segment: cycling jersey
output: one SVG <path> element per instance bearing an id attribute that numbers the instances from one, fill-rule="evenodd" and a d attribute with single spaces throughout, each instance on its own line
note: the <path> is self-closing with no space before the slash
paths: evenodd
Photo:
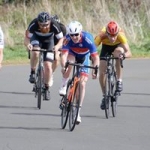
<path id="1" fill-rule="evenodd" d="M 63 35 L 62 31 L 58 23 L 52 20 L 51 19 L 50 26 L 50 31 L 48 32 L 53 32 L 54 34 L 54 44 L 56 45 L 59 39 L 60 39 L 64 36 Z M 36 17 L 34 20 L 32 20 L 27 29 L 26 33 L 26 37 L 31 38 L 34 33 L 36 32 L 40 32 L 40 30 L 37 19 Z"/>
<path id="2" fill-rule="evenodd" d="M 59 24 L 61 29 L 63 33 L 63 36 L 67 35 L 66 34 L 66 26 L 62 23 L 57 23 Z"/>
<path id="3" fill-rule="evenodd" d="M 93 37 L 90 33 L 86 32 L 82 32 L 81 34 L 81 38 L 79 43 L 74 43 L 71 39 L 69 35 L 67 34 L 63 44 L 62 51 L 63 52 L 67 51 L 68 52 L 75 56 L 82 58 L 83 57 L 89 53 L 92 55 L 97 55 L 97 49 L 94 43 L 94 41 Z"/>
<path id="4" fill-rule="evenodd" d="M 2 30 L 0 26 L 0 48 L 3 49 L 4 47 L 4 35 Z"/>
<path id="5" fill-rule="evenodd" d="M 120 29 L 118 34 L 117 37 L 116 41 L 113 43 L 110 42 L 108 38 L 108 36 L 106 32 L 106 27 L 105 27 L 100 31 L 99 35 L 96 36 L 94 40 L 95 40 L 96 47 L 97 45 L 98 47 L 101 43 L 105 45 L 109 45 L 112 46 L 120 44 L 126 44 L 127 43 L 127 39 L 122 29 Z"/>
<path id="6" fill-rule="evenodd" d="M 81 38 L 79 42 L 80 43 L 74 43 L 68 34 L 67 35 L 65 40 L 64 41 L 62 49 L 62 52 L 67 52 L 75 57 L 76 61 L 78 61 L 83 64 L 86 65 L 90 65 L 90 58 L 89 60 L 90 55 L 93 56 L 97 55 L 97 49 L 95 44 L 94 43 L 94 39 L 92 35 L 90 33 L 86 32 L 82 32 L 81 34 Z M 81 68 L 79 72 L 83 75 L 86 76 L 88 76 L 90 70 L 87 68 L 83 68 L 85 67 Z"/>

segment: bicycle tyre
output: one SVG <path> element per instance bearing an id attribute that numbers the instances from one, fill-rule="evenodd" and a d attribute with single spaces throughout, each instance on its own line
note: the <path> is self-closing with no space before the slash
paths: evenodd
<path id="1" fill-rule="evenodd" d="M 38 84 L 38 89 L 37 102 L 37 106 L 40 110 L 41 108 L 41 102 L 42 96 L 42 92 L 43 88 L 42 90 L 43 86 L 42 88 L 43 82 L 43 69 L 39 69 L 38 72 L 39 70 L 38 75 L 38 82 L 37 80 Z"/>
<path id="2" fill-rule="evenodd" d="M 70 79 L 67 84 L 67 86 L 66 95 L 62 97 L 61 102 L 62 103 L 63 103 L 61 110 L 61 128 L 64 129 L 65 129 L 68 119 L 69 111 L 70 103 L 69 103 L 67 98 L 68 96 L 69 90 L 70 92 L 70 85 L 71 87 L 70 83 Z"/>
<path id="3" fill-rule="evenodd" d="M 107 77 L 106 79 L 105 83 L 106 81 L 105 88 L 105 93 L 104 97 L 105 111 L 105 115 L 108 120 L 109 117 L 109 104 L 110 98 L 109 94 L 110 90 L 109 92 L 110 88 L 110 80 L 109 82 Z"/>
<path id="4" fill-rule="evenodd" d="M 113 78 L 113 79 L 111 83 L 112 94 L 113 96 L 111 98 L 111 102 L 112 116 L 115 117 L 116 117 L 117 111 L 117 105 L 118 93 L 116 91 L 116 76 L 114 73 Z"/>
<path id="5" fill-rule="evenodd" d="M 80 105 L 79 107 L 80 103 L 80 81 L 78 81 L 75 86 L 75 87 L 74 91 L 75 89 L 74 94 L 72 97 L 71 104 L 70 104 L 69 119 L 69 130 L 72 131 L 74 130 L 76 123 L 78 115 L 79 109 Z M 76 96 L 78 93 L 78 97 Z"/>

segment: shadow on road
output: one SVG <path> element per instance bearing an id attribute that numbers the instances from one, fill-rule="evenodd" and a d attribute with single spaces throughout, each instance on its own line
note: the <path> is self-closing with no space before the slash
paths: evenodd
<path id="1" fill-rule="evenodd" d="M 133 107 L 138 108 L 150 108 L 150 106 L 146 106 L 136 105 L 118 105 L 118 107 L 128 107 L 135 108 Z"/>
<path id="2" fill-rule="evenodd" d="M 1 130 L 6 129 L 10 129 L 23 130 L 33 130 L 46 131 L 62 131 L 60 130 L 64 131 L 60 128 L 47 128 L 33 127 L 10 127 L 0 126 L 0 129 L 3 129 Z"/>
<path id="3" fill-rule="evenodd" d="M 15 108 L 22 109 L 39 109 L 36 107 L 32 107 L 20 106 L 12 106 L 0 105 L 0 108 L 12 108 L 17 109 Z"/>
<path id="4" fill-rule="evenodd" d="M 143 96 L 141 95 L 146 96 L 150 96 L 150 92 L 149 94 L 147 93 L 120 93 L 123 95 L 139 95 Z"/>
<path id="5" fill-rule="evenodd" d="M 12 92 L 8 91 L 0 91 L 0 93 L 15 94 L 18 95 L 16 94 L 23 95 L 33 95 L 33 93 L 21 92 L 16 92 L 10 91 Z"/>
<path id="6" fill-rule="evenodd" d="M 35 113 L 12 113 L 10 114 L 19 115 L 28 115 L 35 116 L 33 115 L 38 116 L 49 116 L 56 117 L 60 117 L 60 115 L 58 114 L 41 114 L 37 113 L 39 114 Z"/>

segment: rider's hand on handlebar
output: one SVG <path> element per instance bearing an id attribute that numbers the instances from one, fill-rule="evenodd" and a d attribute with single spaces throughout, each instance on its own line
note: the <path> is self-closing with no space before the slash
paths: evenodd
<path id="1" fill-rule="evenodd" d="M 33 47 L 33 45 L 29 43 L 27 46 L 28 50 L 31 51 L 32 51 Z"/>
<path id="2" fill-rule="evenodd" d="M 62 66 L 61 71 L 63 75 L 67 70 L 67 68 L 66 70 L 64 66 L 63 68 Z"/>
<path id="3" fill-rule="evenodd" d="M 120 59 L 124 60 L 125 58 L 125 54 L 123 53 L 122 52 L 119 56 Z"/>
<path id="4" fill-rule="evenodd" d="M 59 49 L 59 46 L 55 45 L 54 50 L 54 51 L 58 52 L 56 51 L 59 51 L 60 47 Z"/>
<path id="5" fill-rule="evenodd" d="M 95 74 L 95 70 L 92 70 L 92 79 L 96 79 L 97 78 L 97 74 Z"/>

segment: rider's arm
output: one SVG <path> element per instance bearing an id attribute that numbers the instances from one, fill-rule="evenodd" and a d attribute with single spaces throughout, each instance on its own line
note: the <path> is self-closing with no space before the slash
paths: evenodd
<path id="1" fill-rule="evenodd" d="M 3 55 L 4 43 L 4 35 L 2 30 L 0 26 L 0 66 L 1 68 L 1 64 L 3 59 Z"/>
<path id="2" fill-rule="evenodd" d="M 128 43 L 124 43 L 126 44 L 122 44 L 122 48 L 123 47 L 125 51 L 124 55 L 125 53 L 125 57 L 129 57 L 128 58 L 132 56 L 132 54 L 129 46 Z"/>
<path id="3" fill-rule="evenodd" d="M 28 47 L 30 43 L 30 39 L 33 34 L 28 31 L 30 30 L 26 30 L 24 40 L 24 45 L 26 46 L 27 50 L 30 48 Z"/>
<path id="4" fill-rule="evenodd" d="M 67 62 L 68 51 L 64 51 L 64 49 L 61 54 L 61 67 L 64 68 L 65 66 L 66 61 Z"/>
<path id="5" fill-rule="evenodd" d="M 61 52 L 61 67 L 64 68 L 65 66 L 65 64 L 67 61 L 68 54 L 69 50 L 69 41 L 66 37 L 63 42 L 63 46 Z"/>
<path id="6" fill-rule="evenodd" d="M 63 38 L 60 38 L 55 46 L 55 50 L 57 51 L 62 48 L 63 43 L 63 39 L 65 38 L 61 37 Z"/>
<path id="7" fill-rule="evenodd" d="M 121 32 L 118 36 L 118 38 L 121 43 L 122 48 L 124 49 L 124 53 L 125 57 L 131 57 L 132 55 L 128 42 L 127 37 L 126 37 L 124 32 Z"/>
<path id="8" fill-rule="evenodd" d="M 94 40 L 95 45 L 98 47 L 101 43 L 101 39 L 100 35 L 97 35 Z"/>
<path id="9" fill-rule="evenodd" d="M 98 53 L 94 53 L 92 54 L 91 55 L 91 56 L 94 68 L 95 66 L 99 67 L 99 58 Z"/>

